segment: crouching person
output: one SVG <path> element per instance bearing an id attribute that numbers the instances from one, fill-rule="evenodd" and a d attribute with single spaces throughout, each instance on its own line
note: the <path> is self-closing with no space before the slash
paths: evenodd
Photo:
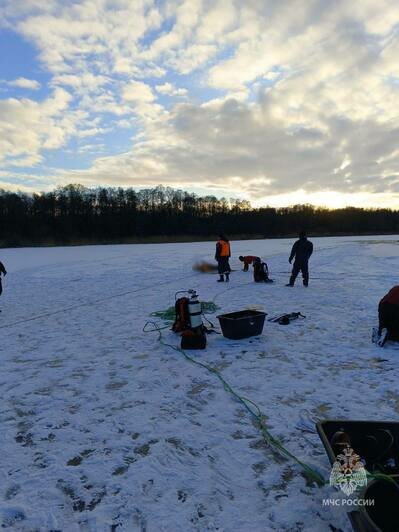
<path id="1" fill-rule="evenodd" d="M 378 310 L 379 318 L 379 322 L 377 344 L 382 347 L 387 340 L 399 341 L 399 285 L 396 285 L 383 297 L 379 303 Z"/>
<path id="2" fill-rule="evenodd" d="M 267 264 L 264 262 L 258 257 L 255 258 L 253 265 L 254 281 L 259 283 L 262 282 L 269 283 L 273 282 L 269 277 L 269 272 Z"/>
<path id="3" fill-rule="evenodd" d="M 249 256 L 241 256 L 240 254 L 239 259 L 240 261 L 244 263 L 243 267 L 243 271 L 248 272 L 249 268 L 249 264 L 250 265 L 255 263 L 255 260 L 260 259 L 259 257 L 255 256 L 247 255 Z"/>
<path id="4" fill-rule="evenodd" d="M 220 233 L 219 238 L 216 244 L 216 249 L 215 258 L 218 263 L 218 272 L 220 276 L 217 282 L 229 281 L 229 277 L 231 270 L 230 266 L 229 261 L 231 254 L 230 244 L 226 236 Z"/>

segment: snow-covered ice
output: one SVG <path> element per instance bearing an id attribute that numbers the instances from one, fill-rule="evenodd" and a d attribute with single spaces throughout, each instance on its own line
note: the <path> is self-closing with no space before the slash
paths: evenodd
<path id="1" fill-rule="evenodd" d="M 214 243 L 172 244 L 13 249 L 0 250 L 0 257 L 8 271 L 0 301 L 1 411 L 0 523 L 11 530 L 116 531 L 220 531 L 231 532 L 352 530 L 343 510 L 322 507 L 322 499 L 335 494 L 333 488 L 310 486 L 298 465 L 275 456 L 264 444 L 249 414 L 227 393 L 215 377 L 158 343 L 156 335 L 141 331 L 151 312 L 171 306 L 176 290 L 195 288 L 204 302 L 214 299 L 224 312 L 254 307 L 273 315 L 299 310 L 308 317 L 286 326 L 266 322 L 262 337 L 234 342 L 217 335 L 208 336 L 208 348 L 193 355 L 217 368 L 235 389 L 261 406 L 271 432 L 299 457 L 328 476 L 331 469 L 318 436 L 302 429 L 301 417 L 397 420 L 399 409 L 399 393 L 396 374 L 398 351 L 393 344 L 380 348 L 370 343 L 371 329 L 377 322 L 377 302 L 399 279 L 398 237 L 373 237 L 315 238 L 309 289 L 303 287 L 299 278 L 294 289 L 285 287 L 289 273 L 288 254 L 293 240 L 232 241 L 234 271 L 230 285 L 216 283 L 216 276 L 192 272 L 193 262 L 213 256 Z M 248 253 L 260 254 L 267 260 L 275 285 L 259 285 L 252 282 L 252 274 L 241 272 L 237 256 Z M 164 338 L 177 345 L 180 339 L 167 330 Z"/>

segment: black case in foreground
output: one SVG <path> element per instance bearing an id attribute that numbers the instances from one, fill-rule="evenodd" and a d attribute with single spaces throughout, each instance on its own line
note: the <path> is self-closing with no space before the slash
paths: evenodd
<path id="1" fill-rule="evenodd" d="M 381 471 L 393 476 L 396 486 L 384 480 L 372 480 L 359 494 L 359 499 L 374 499 L 374 506 L 365 506 L 348 513 L 354 532 L 399 532 L 399 422 L 339 420 L 334 419 L 318 422 L 316 427 L 329 459 L 332 466 L 335 461 L 336 455 L 331 445 L 331 439 L 336 432 L 342 429 L 349 435 L 352 449 L 366 462 L 366 467 L 369 472 L 373 472 L 374 463 L 372 453 L 367 452 L 366 437 L 372 434 L 377 434 L 380 429 L 389 430 L 393 437 L 393 445 L 388 449 L 381 448 L 379 456 L 378 450 L 374 450 L 374 456 L 378 455 L 378 460 L 382 462 L 382 457 L 391 458 L 395 464 L 391 471 Z"/>

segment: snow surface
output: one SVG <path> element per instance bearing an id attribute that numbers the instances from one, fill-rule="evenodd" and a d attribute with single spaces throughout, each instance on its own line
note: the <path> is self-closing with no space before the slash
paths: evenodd
<path id="1" fill-rule="evenodd" d="M 196 288 L 204 302 L 214 299 L 224 312 L 254 307 L 273 315 L 299 310 L 308 317 L 287 326 L 266 322 L 262 337 L 234 342 L 217 335 L 208 337 L 208 348 L 193 355 L 219 369 L 234 389 L 260 404 L 270 429 L 294 453 L 328 477 L 331 469 L 318 435 L 304 430 L 302 418 L 398 419 L 399 401 L 396 372 L 398 352 L 393 344 L 381 349 L 370 343 L 371 327 L 376 324 L 377 304 L 382 295 L 398 281 L 399 259 L 398 236 L 386 237 L 314 238 L 310 287 L 287 288 L 291 240 L 232 242 L 234 272 L 229 286 L 216 283 L 216 276 L 192 272 L 194 261 L 213 257 L 214 243 L 101 246 L 64 248 L 1 249 L 0 258 L 8 270 L 0 303 L 1 366 L 0 523 L 11 530 L 118 531 L 310 531 L 352 530 L 343 510 L 322 507 L 322 500 L 336 494 L 330 486 L 320 489 L 307 483 L 298 464 L 276 457 L 263 443 L 250 415 L 224 389 L 215 377 L 184 359 L 182 355 L 158 344 L 155 334 L 141 332 L 152 311 L 170 307 L 176 290 Z M 252 274 L 240 271 L 239 254 L 257 253 L 267 260 L 275 285 L 259 285 L 252 282 Z M 164 339 L 177 345 L 180 338 L 165 330 Z"/>

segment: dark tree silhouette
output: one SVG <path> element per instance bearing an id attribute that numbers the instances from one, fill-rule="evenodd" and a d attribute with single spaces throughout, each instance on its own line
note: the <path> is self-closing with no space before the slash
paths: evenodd
<path id="1" fill-rule="evenodd" d="M 249 202 L 235 199 L 229 200 L 212 196 L 199 196 L 185 191 L 161 186 L 150 189 L 137 190 L 118 188 L 101 188 L 91 189 L 72 184 L 50 192 L 30 194 L 9 192 L 0 189 L 0 246 L 64 244 L 126 242 L 142 239 L 172 240 L 176 238 L 196 239 L 214 237 L 220 230 L 230 236 L 253 237 L 277 237 L 294 235 L 302 228 L 315 235 L 371 234 L 399 233 L 399 211 L 388 209 L 365 209 L 349 207 L 335 210 L 307 205 L 300 205 L 284 208 L 252 208 Z"/>

